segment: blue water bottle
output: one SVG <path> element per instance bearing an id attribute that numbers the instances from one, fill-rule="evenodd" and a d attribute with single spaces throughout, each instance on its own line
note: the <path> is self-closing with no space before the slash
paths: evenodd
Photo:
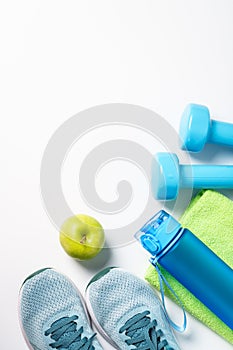
<path id="1" fill-rule="evenodd" d="M 225 263 L 211 250 L 190 231 L 182 226 L 171 216 L 166 212 L 161 210 L 145 224 L 135 236 L 140 241 L 142 245 L 152 256 L 149 261 L 157 268 L 157 262 L 163 267 L 224 322 L 228 326 L 233 330 L 233 270 Z"/>

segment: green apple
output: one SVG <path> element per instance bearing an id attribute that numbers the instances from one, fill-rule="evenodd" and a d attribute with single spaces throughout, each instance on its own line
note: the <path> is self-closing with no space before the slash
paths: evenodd
<path id="1" fill-rule="evenodd" d="M 92 258 L 96 256 L 101 250 L 104 244 L 105 236 L 103 228 L 97 220 L 90 216 L 82 214 L 78 214 L 67 219 L 63 224 L 60 231 L 60 242 L 63 248 L 70 257 L 76 258 L 80 260 L 87 260 Z"/>

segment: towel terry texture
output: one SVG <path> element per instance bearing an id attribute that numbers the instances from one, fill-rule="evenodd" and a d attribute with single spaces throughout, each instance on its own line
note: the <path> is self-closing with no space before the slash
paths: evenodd
<path id="1" fill-rule="evenodd" d="M 209 190 L 204 190 L 199 193 L 191 202 L 179 221 L 182 225 L 190 230 L 233 269 L 233 201 L 221 194 L 217 192 Z M 218 334 L 223 337 L 233 345 L 233 331 L 227 326 L 203 304 L 184 287 L 164 269 L 160 267 L 163 274 L 173 289 L 174 289 L 184 305 L 185 309 L 192 315 Z M 159 291 L 159 282 L 157 272 L 153 266 L 149 266 L 146 272 L 145 279 Z M 174 301 L 176 302 L 171 292 L 165 286 L 165 294 Z"/>

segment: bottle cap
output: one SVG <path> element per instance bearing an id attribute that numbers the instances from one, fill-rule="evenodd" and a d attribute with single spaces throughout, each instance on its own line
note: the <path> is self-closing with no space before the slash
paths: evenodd
<path id="1" fill-rule="evenodd" d="M 177 236 L 180 230 L 181 226 L 179 222 L 177 221 L 170 215 L 165 211 L 161 210 L 150 219 L 135 235 L 135 237 L 142 245 L 152 256 L 157 258 L 157 260 L 170 248 L 171 244 L 173 245 L 175 237 Z"/>

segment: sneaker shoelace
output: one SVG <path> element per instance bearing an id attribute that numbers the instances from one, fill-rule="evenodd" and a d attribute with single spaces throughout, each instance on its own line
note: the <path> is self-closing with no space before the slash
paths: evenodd
<path id="1" fill-rule="evenodd" d="M 77 323 L 74 321 L 78 319 L 78 316 L 76 315 L 69 317 L 63 317 L 59 319 L 52 323 L 51 327 L 45 331 L 45 336 L 49 336 L 55 341 L 48 345 L 54 349 L 60 349 L 91 350 L 95 350 L 95 348 L 92 344 L 94 338 L 96 334 L 93 334 L 88 340 L 87 336 L 82 338 L 83 327 L 77 328 Z"/>
<path id="2" fill-rule="evenodd" d="M 161 329 L 157 329 L 157 320 L 152 320 L 148 315 L 150 314 L 149 310 L 135 315 L 131 318 L 120 328 L 119 332 L 121 333 L 125 332 L 125 335 L 130 338 L 124 341 L 129 345 L 134 345 L 135 349 L 146 350 L 175 350 L 170 347 L 166 339 L 164 339 L 164 335 Z"/>

